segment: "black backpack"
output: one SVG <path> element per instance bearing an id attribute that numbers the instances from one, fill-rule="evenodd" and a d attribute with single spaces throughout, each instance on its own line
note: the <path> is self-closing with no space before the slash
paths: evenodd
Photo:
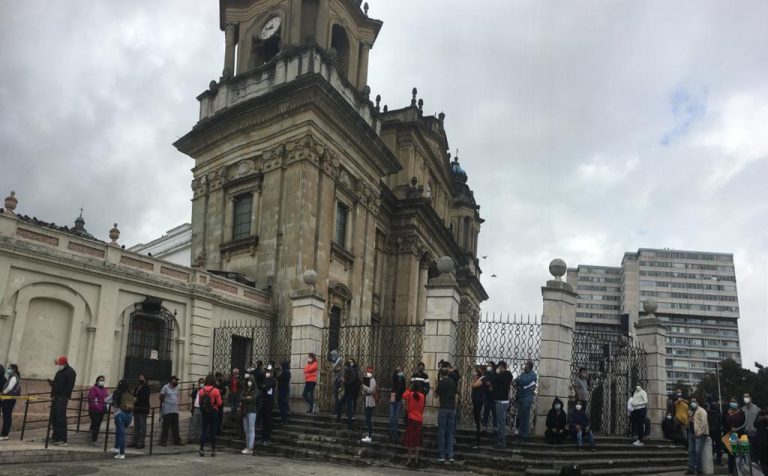
<path id="1" fill-rule="evenodd" d="M 203 388 L 199 397 L 199 405 L 201 412 L 205 415 L 212 414 L 215 410 L 213 406 L 211 395 L 210 393 L 212 390 L 206 392 Z"/>

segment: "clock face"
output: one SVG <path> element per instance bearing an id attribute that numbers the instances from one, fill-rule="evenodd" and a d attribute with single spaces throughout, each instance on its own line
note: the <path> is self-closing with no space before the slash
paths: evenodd
<path id="1" fill-rule="evenodd" d="M 278 30 L 281 24 L 281 16 L 273 16 L 265 23 L 260 33 L 260 39 L 265 40 L 273 36 Z"/>

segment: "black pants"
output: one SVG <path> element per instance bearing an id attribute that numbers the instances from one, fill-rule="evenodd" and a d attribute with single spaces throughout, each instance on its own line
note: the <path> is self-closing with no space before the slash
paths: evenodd
<path id="1" fill-rule="evenodd" d="M 211 442 L 213 452 L 216 448 L 216 434 L 218 426 L 218 411 L 211 411 L 209 414 L 201 413 L 201 417 L 202 427 L 200 437 L 200 450 L 203 451 L 207 441 Z"/>
<path id="2" fill-rule="evenodd" d="M 273 425 L 273 409 L 274 403 L 272 399 L 264 399 L 262 406 L 260 418 L 262 422 L 262 441 L 270 441 Z"/>
<path id="3" fill-rule="evenodd" d="M 10 431 L 12 422 L 12 414 L 16 403 L 16 399 L 12 399 L 8 400 L 2 400 L 2 415 L 3 419 L 2 430 L 0 433 L 0 436 L 7 437 Z"/>
<path id="4" fill-rule="evenodd" d="M 133 445 L 139 449 L 143 448 L 145 446 L 146 430 L 147 426 L 146 426 L 148 415 L 145 413 L 142 414 L 134 413 L 134 421 L 133 419 L 134 426 Z"/>
<path id="5" fill-rule="evenodd" d="M 68 399 L 63 397 L 53 397 L 51 408 L 51 417 L 53 429 L 52 440 L 55 441 L 67 442 L 67 423 L 66 416 Z"/>
<path id="6" fill-rule="evenodd" d="M 495 403 L 491 393 L 485 393 L 484 400 L 483 422 L 483 426 L 489 426 L 489 415 L 492 415 L 492 419 L 490 425 L 491 426 L 495 427 L 496 417 L 496 410 Z"/>
<path id="7" fill-rule="evenodd" d="M 179 422 L 178 413 L 170 413 L 163 415 L 161 434 L 160 440 L 161 444 L 167 444 L 169 431 L 171 432 L 174 443 L 178 445 L 182 443 L 179 434 Z"/>
<path id="8" fill-rule="evenodd" d="M 483 400 L 477 400 L 472 402 L 473 406 L 473 418 L 475 423 L 476 431 L 479 435 L 481 426 L 481 416 L 484 403 Z"/>
<path id="9" fill-rule="evenodd" d="M 545 438 L 547 443 L 554 444 L 562 444 L 564 440 L 565 434 L 565 429 L 558 433 L 557 433 L 550 429 L 546 429 L 545 434 Z"/>
<path id="10" fill-rule="evenodd" d="M 103 411 L 95 411 L 89 410 L 88 414 L 91 422 L 90 427 L 91 439 L 92 443 L 97 441 L 104 415 Z"/>
<path id="11" fill-rule="evenodd" d="M 287 390 L 278 392 L 278 408 L 281 420 L 283 422 L 287 421 L 289 414 L 289 391 Z"/>

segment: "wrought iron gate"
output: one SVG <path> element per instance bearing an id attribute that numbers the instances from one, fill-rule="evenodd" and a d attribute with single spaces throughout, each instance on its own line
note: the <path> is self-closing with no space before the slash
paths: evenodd
<path id="1" fill-rule="evenodd" d="M 580 367 L 586 368 L 589 379 L 589 397 L 588 409 L 593 429 L 603 434 L 618 435 L 626 435 L 632 432 L 626 408 L 628 399 L 632 396 L 635 384 L 639 381 L 645 383 L 647 378 L 645 350 L 627 337 L 618 333 L 589 329 L 577 329 L 574 333 L 571 365 L 573 379 L 577 374 Z"/>
<path id="2" fill-rule="evenodd" d="M 214 336 L 212 360 L 212 371 L 227 374 L 234 368 L 244 369 L 253 365 L 259 360 L 265 362 L 274 361 L 278 364 L 284 360 L 290 360 L 292 331 L 291 326 L 277 326 L 267 323 L 254 325 L 250 323 L 236 322 L 224 322 L 221 327 L 214 329 Z"/>

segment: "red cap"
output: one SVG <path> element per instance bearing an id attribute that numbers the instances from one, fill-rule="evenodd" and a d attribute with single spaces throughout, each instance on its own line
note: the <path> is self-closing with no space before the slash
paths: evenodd
<path id="1" fill-rule="evenodd" d="M 371 374 L 374 370 L 374 368 L 372 366 L 368 366 L 366 370 L 368 371 L 366 372 L 371 372 Z"/>
<path id="2" fill-rule="evenodd" d="M 59 365 L 66 365 L 68 364 L 68 360 L 66 356 L 61 356 L 57 359 L 56 364 Z"/>

